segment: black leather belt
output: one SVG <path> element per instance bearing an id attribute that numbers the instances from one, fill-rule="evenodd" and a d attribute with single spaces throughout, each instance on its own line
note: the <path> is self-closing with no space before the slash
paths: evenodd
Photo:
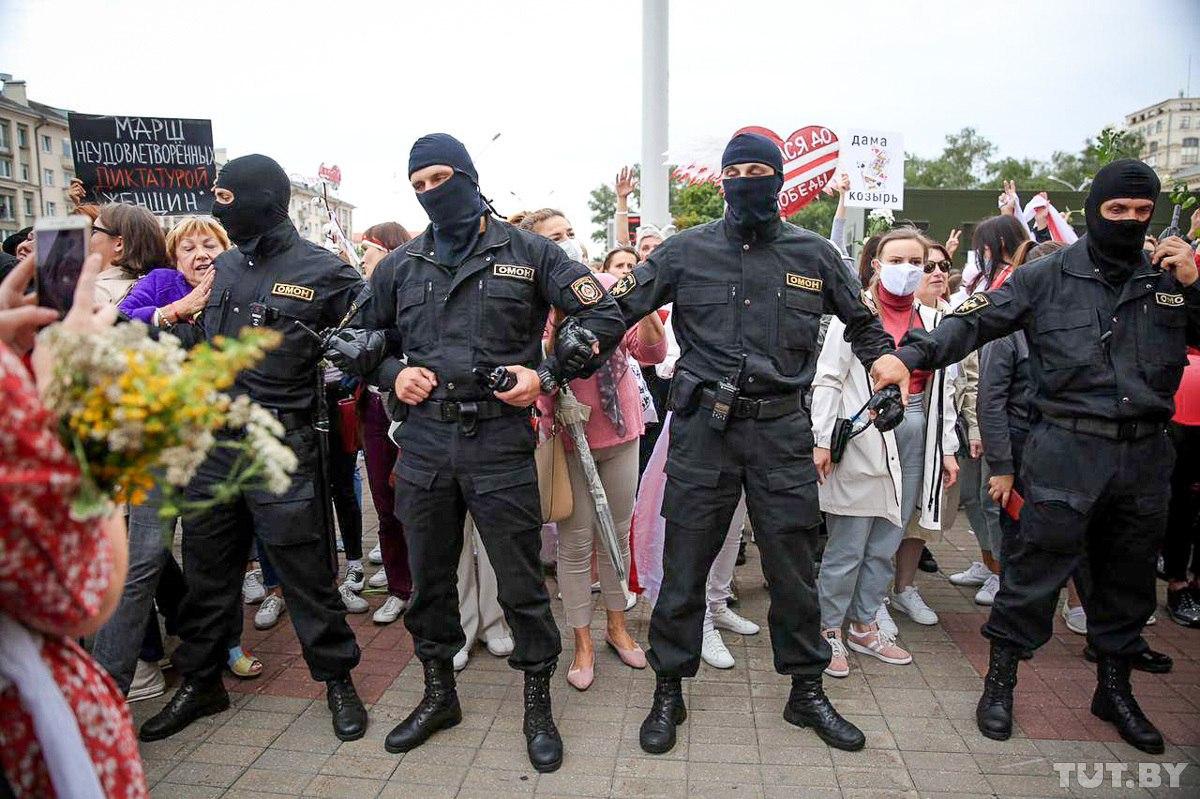
<path id="1" fill-rule="evenodd" d="M 736 418 L 751 418 L 763 420 L 778 418 L 802 409 L 799 394 L 787 395 L 777 397 L 754 399 L 746 397 L 739 397 L 734 401 L 731 411 L 731 415 Z M 705 409 L 711 409 L 716 399 L 716 391 L 710 388 L 702 388 L 700 406 Z"/>
<path id="2" fill-rule="evenodd" d="M 427 400 L 414 407 L 418 412 L 422 412 L 444 422 L 455 422 L 487 420 L 511 415 L 528 414 L 530 408 L 519 408 L 497 400 L 459 401 Z"/>
<path id="3" fill-rule="evenodd" d="M 1085 417 L 1068 417 L 1044 416 L 1045 420 L 1052 425 L 1071 431 L 1118 441 L 1132 441 L 1158 434 L 1166 430 L 1163 422 L 1143 420 L 1114 421 Z"/>

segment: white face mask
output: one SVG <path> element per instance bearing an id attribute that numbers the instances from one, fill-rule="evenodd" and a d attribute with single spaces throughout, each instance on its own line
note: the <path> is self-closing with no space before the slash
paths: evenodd
<path id="1" fill-rule="evenodd" d="M 581 247 L 574 238 L 567 238 L 556 242 L 572 260 L 582 263 L 584 255 Z"/>
<path id="2" fill-rule="evenodd" d="M 899 264 L 882 264 L 879 274 L 881 283 L 888 292 L 896 296 L 907 296 L 913 294 L 919 285 L 923 274 L 923 268 L 907 263 Z"/>

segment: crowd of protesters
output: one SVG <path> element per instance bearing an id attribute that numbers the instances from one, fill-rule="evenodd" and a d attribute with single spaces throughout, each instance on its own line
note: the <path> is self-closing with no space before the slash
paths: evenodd
<path id="1" fill-rule="evenodd" d="M 832 438 L 837 421 L 854 418 L 872 395 L 871 379 L 854 357 L 841 320 L 827 320 L 810 398 L 825 537 L 819 575 L 820 625 L 833 653 L 826 675 L 845 678 L 856 665 L 849 652 L 901 667 L 913 661 L 892 611 L 919 625 L 937 625 L 938 613 L 921 595 L 917 571 L 939 572 L 928 545 L 937 543 L 962 507 L 980 553 L 966 570 L 946 576 L 955 585 L 976 588 L 975 602 L 990 605 L 1003 578 L 1006 548 L 1020 534 L 1011 499 L 1021 493 L 1021 463 L 1030 421 L 1028 347 L 1021 332 L 996 341 L 949 368 L 912 372 L 904 421 L 886 433 L 869 426 L 834 455 Z M 32 348 L 32 331 L 51 320 L 23 296 L 33 270 L 32 235 L 25 230 L 5 241 L 0 292 L 0 378 L 6 397 L 0 420 L 0 618 L 6 637 L 0 664 L 42 662 L 29 679 L 57 681 L 106 795 L 141 795 L 146 791 L 125 703 L 160 695 L 188 574 L 163 545 L 157 495 L 96 525 L 68 519 L 65 498 L 78 476 L 53 434 L 37 393 L 48 376 L 47 355 Z M 576 442 L 556 417 L 557 396 L 539 399 L 538 440 L 550 448 L 559 437 L 570 486 L 570 512 L 543 527 L 542 561 L 555 578 L 575 646 L 565 681 L 582 692 L 600 678 L 591 627 L 598 596 L 606 615 L 603 641 L 628 668 L 646 669 L 647 657 L 625 621 L 640 592 L 651 602 L 661 575 L 661 498 L 669 413 L 664 400 L 678 352 L 669 305 L 633 324 L 610 359 L 591 377 L 570 382 L 571 393 L 592 410 L 583 431 L 619 535 L 620 555 L 635 578 L 628 592 L 601 544 L 596 508 Z M 868 306 L 897 345 L 912 330 L 930 331 L 976 292 L 995 290 L 1024 265 L 1074 241 L 1074 233 L 1042 193 L 1022 208 L 1014 186 L 1006 185 L 998 215 L 975 224 L 968 271 L 954 268 L 958 230 L 944 242 L 904 225 L 858 243 L 856 260 L 846 248 L 844 201 L 828 235 Z M 338 591 L 347 613 L 366 613 L 375 592 L 374 624 L 392 624 L 404 615 L 414 590 L 404 532 L 396 516 L 393 471 L 399 453 L 382 393 L 330 367 L 324 385 L 332 417 L 328 480 L 344 559 Z M 91 257 L 67 324 L 86 330 L 121 316 L 168 332 L 185 333 L 209 303 L 217 257 L 232 246 L 224 228 L 212 217 L 185 217 L 164 233 L 158 219 L 141 207 L 110 204 L 76 208 L 91 219 Z M 1200 629 L 1200 351 L 1191 350 L 1170 431 L 1178 453 L 1160 575 L 1167 583 L 1165 617 L 1182 626 Z M 591 262 L 568 217 L 553 208 L 530 209 L 509 219 L 520 228 L 548 238 L 595 272 L 608 290 L 676 231 L 669 225 L 628 228 L 628 201 L 637 181 L 628 168 L 616 177 L 616 246 Z M 20 706 L 16 684 L 0 691 L 0 765 L 16 795 L 49 795 L 52 775 L 70 772 L 72 751 L 36 746 L 64 716 Z M 454 659 L 454 669 L 466 668 L 476 642 L 497 658 L 511 655 L 514 641 L 498 600 L 496 574 L 470 518 L 458 572 L 459 615 L 467 643 Z M 733 574 L 754 536 L 742 500 L 709 575 L 702 658 L 715 669 L 736 665 L 720 634 L 756 635 L 760 625 L 736 613 Z M 244 602 L 257 605 L 254 627 L 269 630 L 287 613 L 279 579 L 261 547 L 245 551 Z M 368 278 L 384 257 L 413 238 L 401 224 L 386 221 L 368 228 L 360 239 L 361 265 Z M 242 612 L 227 618 L 228 672 L 243 680 L 259 677 L 265 664 L 241 644 Z M 1065 590 L 1061 612 L 1070 631 L 1087 632 L 1087 592 L 1080 581 Z M 378 545 L 363 553 L 362 473 L 378 523 Z M 1169 669 L 1169 658 L 1153 653 L 1143 660 L 1149 671 Z M 544 333 L 549 347 L 562 320 L 552 313 Z M 843 201 L 848 184 L 838 178 L 832 185 Z M 25 647 L 6 643 L 19 627 Z M 32 350 L 32 374 L 20 359 Z M 76 642 L 88 638 L 91 656 Z"/>

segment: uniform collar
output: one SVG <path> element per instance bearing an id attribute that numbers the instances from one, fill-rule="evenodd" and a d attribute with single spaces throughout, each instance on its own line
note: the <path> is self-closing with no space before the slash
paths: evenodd
<path id="1" fill-rule="evenodd" d="M 478 238 L 469 256 L 459 270 L 463 269 L 469 261 L 477 255 L 487 250 L 506 245 L 510 240 L 507 224 L 494 217 L 486 216 L 486 227 Z M 436 263 L 432 224 L 430 224 L 420 235 L 413 240 L 406 249 L 406 254 Z"/>
<path id="2" fill-rule="evenodd" d="M 1107 283 L 1103 278 L 1098 267 L 1093 263 L 1087 247 L 1087 235 L 1063 250 L 1063 259 L 1062 270 L 1066 273 L 1076 277 L 1096 280 Z M 1159 270 L 1150 263 L 1147 254 L 1143 252 L 1140 264 L 1130 276 L 1129 280 L 1155 276 Z"/>
<path id="3" fill-rule="evenodd" d="M 239 245 L 238 250 L 248 257 L 267 257 L 282 251 L 292 244 L 299 235 L 293 224 L 289 220 L 280 223 L 251 240 L 244 245 Z"/>
<path id="4" fill-rule="evenodd" d="M 763 243 L 773 241 L 779 237 L 783 228 L 782 220 L 776 219 L 760 230 L 747 233 L 731 221 L 727 212 L 722 219 L 723 228 L 727 238 L 732 241 L 740 243 Z"/>

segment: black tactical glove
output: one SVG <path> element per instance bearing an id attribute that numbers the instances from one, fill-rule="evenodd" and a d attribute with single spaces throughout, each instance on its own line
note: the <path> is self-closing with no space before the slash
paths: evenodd
<path id="1" fill-rule="evenodd" d="M 596 355 L 597 337 L 572 317 L 567 317 L 558 328 L 554 354 L 560 370 L 556 376 L 564 383 L 578 376 L 585 370 Z"/>
<path id="2" fill-rule="evenodd" d="M 348 374 L 364 378 L 380 366 L 386 355 L 386 343 L 384 331 L 356 329 L 345 329 L 333 336 L 329 341 L 323 356 L 339 369 Z"/>
<path id="3" fill-rule="evenodd" d="M 900 424 L 904 416 L 904 409 L 899 388 L 895 385 L 889 385 L 872 395 L 867 404 L 867 409 L 875 413 L 873 423 L 882 433 L 891 430 Z"/>

